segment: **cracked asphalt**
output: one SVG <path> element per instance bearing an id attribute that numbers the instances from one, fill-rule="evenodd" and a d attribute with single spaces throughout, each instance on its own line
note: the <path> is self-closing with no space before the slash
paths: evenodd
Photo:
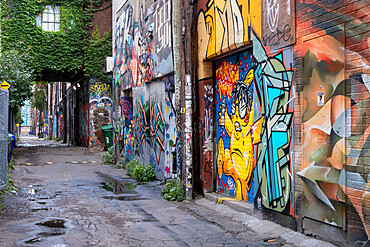
<path id="1" fill-rule="evenodd" d="M 81 147 L 62 146 L 58 143 L 25 136 L 20 141 L 15 151 L 15 170 L 9 173 L 18 189 L 5 194 L 2 203 L 5 207 L 0 218 L 0 245 L 5 246 L 331 246 L 331 244 L 294 232 L 271 222 L 260 220 L 250 215 L 238 212 L 224 205 L 219 205 L 203 198 L 177 203 L 167 202 L 159 195 L 164 185 L 158 181 L 147 183 L 139 183 L 125 174 L 124 170 L 101 164 L 101 152 L 94 153 L 88 152 Z"/>

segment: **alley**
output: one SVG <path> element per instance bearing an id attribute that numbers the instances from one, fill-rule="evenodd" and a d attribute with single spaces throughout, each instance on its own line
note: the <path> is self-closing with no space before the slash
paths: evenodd
<path id="1" fill-rule="evenodd" d="M 173 203 L 163 200 L 160 193 L 163 186 L 160 182 L 140 183 L 128 177 L 123 170 L 101 164 L 101 153 L 92 154 L 81 147 L 62 146 L 60 143 L 25 137 L 21 138 L 15 151 L 15 169 L 10 174 L 19 190 L 5 194 L 2 202 L 5 207 L 0 223 L 0 245 L 5 246 L 282 246 L 330 246 L 329 244 L 305 236 L 269 222 L 258 220 L 245 214 L 238 213 L 222 205 L 217 205 L 203 198 L 190 202 Z"/>

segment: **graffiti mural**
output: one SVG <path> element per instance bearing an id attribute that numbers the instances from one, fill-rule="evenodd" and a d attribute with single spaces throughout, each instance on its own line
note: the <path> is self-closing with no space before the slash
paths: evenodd
<path id="1" fill-rule="evenodd" d="M 216 65 L 216 90 L 218 94 L 216 97 L 216 131 L 217 145 L 216 149 L 217 155 L 217 170 L 218 190 L 244 200 L 253 201 L 253 154 L 252 131 L 254 111 L 253 100 L 253 81 L 252 52 L 244 52 L 220 61 Z"/>
<path id="2" fill-rule="evenodd" d="M 130 5 L 124 8 L 122 13 L 118 18 L 116 22 L 116 28 L 114 50 L 114 76 L 115 84 L 121 85 L 125 88 L 144 85 L 146 82 L 151 80 L 153 76 L 152 65 L 153 58 L 152 55 L 152 45 L 151 38 L 146 35 L 148 28 L 148 26 L 144 19 L 144 14 L 141 7 L 139 22 L 135 22 L 133 14 L 133 9 Z"/>
<path id="3" fill-rule="evenodd" d="M 305 216 L 333 225 L 348 229 L 349 239 L 356 240 L 356 244 L 364 246 L 368 245 L 370 236 L 369 187 L 369 140 L 369 105 L 370 59 L 368 38 L 369 23 L 366 19 L 369 7 L 367 2 L 357 1 L 350 6 L 350 11 L 343 11 L 339 8 L 333 11 L 333 7 L 322 3 L 321 1 L 297 1 L 298 7 L 306 10 L 308 22 L 298 21 L 298 29 L 309 28 L 321 34 L 304 39 L 302 50 L 304 56 L 303 63 L 303 109 L 302 121 L 304 133 L 302 137 L 303 153 L 302 159 L 303 169 L 299 174 L 304 184 L 303 190 L 304 212 Z M 347 5 L 346 1 L 336 1 L 336 6 Z M 320 13 L 319 17 L 314 13 Z"/>
<path id="4" fill-rule="evenodd" d="M 252 35 L 252 20 L 260 18 L 260 16 L 251 14 L 253 9 L 256 13 L 260 13 L 260 6 L 256 5 L 250 1 L 224 0 L 218 1 L 210 0 L 206 2 L 204 0 L 200 5 L 200 10 L 198 16 L 198 44 L 202 59 L 211 57 L 241 46 L 245 45 L 245 42 L 251 41 Z M 259 23 L 257 20 L 253 23 Z"/>
<path id="5" fill-rule="evenodd" d="M 109 83 L 99 81 L 99 78 L 91 78 L 89 84 L 89 134 L 89 146 L 91 147 L 96 145 L 100 143 L 103 150 L 104 148 L 104 139 L 101 127 L 110 123 L 111 123 L 112 102 L 111 97 L 111 87 Z"/>
<path id="6" fill-rule="evenodd" d="M 121 86 L 125 89 L 132 87 L 143 86 L 146 82 L 150 81 L 154 78 L 173 72 L 172 46 L 171 17 L 171 1 L 167 0 L 160 0 L 153 4 L 146 12 L 141 5 L 139 16 L 134 16 L 134 10 L 131 5 L 126 5 L 116 21 L 116 25 L 114 51 L 114 80 L 116 85 Z"/>
<path id="7" fill-rule="evenodd" d="M 271 49 L 278 49 L 278 48 L 293 44 L 295 41 L 295 0 L 262 0 L 262 40 L 263 44 Z"/>
<path id="8" fill-rule="evenodd" d="M 171 0 L 158 0 L 148 9 L 147 14 L 148 18 L 150 18 L 150 22 L 149 27 L 153 29 L 153 62 L 156 66 L 153 66 L 153 77 L 158 77 L 169 73 L 173 71 L 172 41 L 171 18 L 172 14 L 171 9 Z"/>
<path id="9" fill-rule="evenodd" d="M 56 114 L 54 115 L 53 124 L 53 131 L 54 129 L 53 137 L 59 137 L 58 132 L 58 119 Z"/>
<path id="10" fill-rule="evenodd" d="M 305 52 L 304 65 L 305 87 L 303 93 L 304 102 L 313 102 L 313 104 L 304 104 L 303 125 L 304 133 L 302 141 L 303 145 L 303 169 L 299 174 L 304 182 L 304 213 L 308 216 L 343 228 L 344 222 L 346 191 L 346 171 L 343 166 L 347 152 L 345 146 L 352 142 L 346 143 L 346 138 L 353 138 L 358 135 L 351 136 L 352 132 L 346 132 L 346 113 L 355 116 L 361 113 L 360 105 L 365 104 L 369 97 L 367 89 L 353 102 L 353 106 L 347 110 L 345 93 L 344 52 L 344 31 L 340 31 L 326 35 L 304 42 L 303 47 Z M 350 82 L 366 88 L 357 79 Z M 358 134 L 365 130 L 360 128 Z M 351 153 L 356 154 L 355 147 Z M 315 211 L 309 208 L 315 206 Z M 330 54 L 323 57 L 322 54 Z M 364 180 L 360 178 L 359 182 Z"/>
<path id="11" fill-rule="evenodd" d="M 293 101 L 294 96 L 293 87 L 293 82 L 294 70 L 287 66 L 284 50 L 280 50 L 275 54 L 270 54 L 270 51 L 264 47 L 257 34 L 253 34 L 253 61 L 255 89 L 254 94 L 254 117 L 253 136 L 255 164 L 254 175 L 254 190 L 257 208 L 262 208 L 262 205 L 267 208 L 288 214 L 294 214 L 293 207 L 293 201 L 291 197 L 293 169 L 292 152 L 292 141 Z"/>
<path id="12" fill-rule="evenodd" d="M 133 123 L 133 108 L 132 97 L 121 97 L 120 104 L 121 115 L 123 124 L 122 132 L 120 134 L 121 138 L 120 155 L 123 158 L 128 160 L 132 160 L 134 157 L 133 147 L 134 137 L 132 129 Z"/>
<path id="13" fill-rule="evenodd" d="M 172 106 L 173 104 L 172 99 L 165 95 L 165 80 L 173 80 L 173 76 L 172 79 L 166 78 L 162 81 L 151 84 L 145 88 L 137 88 L 133 90 L 133 98 L 138 99 L 133 102 L 133 124 L 134 148 L 135 158 L 144 163 L 152 165 L 159 179 L 167 178 L 171 177 L 172 151 L 174 151 L 175 143 L 176 124 L 174 112 Z"/>

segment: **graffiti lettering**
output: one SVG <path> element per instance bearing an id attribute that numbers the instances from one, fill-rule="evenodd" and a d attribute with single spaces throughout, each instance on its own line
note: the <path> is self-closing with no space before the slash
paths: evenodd
<path id="1" fill-rule="evenodd" d="M 103 136 L 101 132 L 101 127 L 111 122 L 111 118 L 110 113 L 112 109 L 111 90 L 111 85 L 105 82 L 95 81 L 99 78 L 91 78 L 89 84 L 90 82 L 89 91 L 89 99 L 90 109 L 89 113 L 90 117 L 89 129 L 90 133 L 89 140 L 89 146 L 93 146 L 97 144 L 101 143 L 102 148 L 104 148 L 104 141 Z M 84 110 L 88 112 L 88 107 Z M 79 124 L 83 124 L 82 120 Z M 84 119 L 82 116 L 80 119 Z"/>
<path id="2" fill-rule="evenodd" d="M 278 46 L 280 46 L 282 41 L 285 42 L 292 41 L 293 37 L 291 33 L 291 29 L 289 25 L 290 24 L 286 24 L 281 32 L 277 27 L 276 32 L 272 32 L 267 36 L 265 35 L 262 40 L 262 41 L 264 45 L 272 48 Z"/>
<path id="3" fill-rule="evenodd" d="M 277 4 L 277 0 L 266 0 L 267 16 L 268 22 L 268 26 L 272 33 L 273 32 L 276 30 L 279 20 L 279 4 Z"/>
<path id="4" fill-rule="evenodd" d="M 240 5 L 236 0 L 216 1 L 210 0 L 207 4 L 207 9 L 200 11 L 198 17 L 198 34 L 200 35 L 199 39 L 199 50 L 204 52 L 203 58 L 209 57 L 220 53 L 227 49 L 238 47 L 251 39 L 251 24 L 250 1 L 244 2 Z"/>
<path id="5" fill-rule="evenodd" d="M 171 36 L 171 25 L 170 27 L 171 14 L 170 1 L 167 1 L 167 2 L 157 9 L 158 10 L 154 13 L 155 27 L 155 34 L 157 37 L 156 52 L 159 53 L 163 49 L 170 46 L 171 39 L 170 34 Z"/>
<path id="6" fill-rule="evenodd" d="M 262 15 L 262 33 L 261 35 L 264 46 L 273 49 L 277 49 L 295 43 L 295 1 L 291 0 L 262 0 L 262 7 L 263 8 Z"/>

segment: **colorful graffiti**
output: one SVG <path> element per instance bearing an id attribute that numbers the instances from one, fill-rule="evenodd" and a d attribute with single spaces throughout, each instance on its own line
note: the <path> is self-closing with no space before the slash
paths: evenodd
<path id="1" fill-rule="evenodd" d="M 151 38 L 146 35 L 148 28 L 148 26 L 144 19 L 142 7 L 140 14 L 140 20 L 137 22 L 134 21 L 133 10 L 132 6 L 127 6 L 117 20 L 116 25 L 116 34 L 114 48 L 114 76 L 115 84 L 121 85 L 125 88 L 144 85 L 146 82 L 151 80 L 153 76 L 152 68 L 151 68 L 153 59 L 152 54 L 153 46 L 152 48 Z"/>
<path id="2" fill-rule="evenodd" d="M 132 97 L 121 97 L 120 104 L 121 115 L 123 124 L 122 129 L 120 135 L 121 139 L 120 140 L 120 154 L 121 158 L 129 160 L 132 160 L 134 157 L 133 145 L 134 141 L 134 137 L 132 129 L 133 125 L 133 108 Z"/>
<path id="3" fill-rule="evenodd" d="M 165 0 L 161 0 L 154 3 L 148 10 L 146 14 L 142 5 L 139 16 L 135 16 L 133 8 L 129 5 L 125 7 L 116 22 L 116 28 L 114 50 L 114 81 L 119 87 L 122 83 L 122 87 L 126 89 L 131 87 L 142 86 L 147 82 L 154 78 L 168 73 L 173 71 L 171 23 L 171 1 Z"/>
<path id="4" fill-rule="evenodd" d="M 217 170 L 218 190 L 244 200 L 254 201 L 252 185 L 253 177 L 253 154 L 252 131 L 254 113 L 253 98 L 253 81 L 252 52 L 244 52 L 221 61 L 216 64 L 216 91 L 219 92 L 216 99 L 216 122 L 217 154 Z"/>
<path id="5" fill-rule="evenodd" d="M 161 81 L 153 83 L 144 87 L 133 89 L 133 98 L 139 99 L 133 102 L 133 136 L 134 138 L 133 147 L 135 158 L 144 163 L 152 165 L 159 179 L 168 178 L 172 176 L 171 169 L 173 158 L 172 152 L 175 151 L 176 144 L 175 143 L 176 124 L 174 111 L 172 106 L 173 104 L 172 100 L 166 93 L 165 85 L 169 83 L 173 83 L 173 76 L 165 78 Z"/>
<path id="6" fill-rule="evenodd" d="M 201 59 L 208 58 L 239 47 L 252 40 L 252 23 L 256 29 L 260 29 L 261 9 L 260 3 L 256 1 L 223 0 L 219 1 L 210 0 L 208 1 L 203 1 L 199 4 L 198 25 L 198 45 Z"/>
<path id="7" fill-rule="evenodd" d="M 161 154 L 164 150 L 165 128 L 165 121 L 162 114 L 163 110 L 163 105 L 157 102 L 156 97 L 154 97 L 149 101 L 144 102 L 143 98 L 137 102 L 138 107 L 135 112 L 134 117 L 134 126 L 136 143 L 136 148 L 139 152 L 140 156 L 144 156 L 143 148 L 145 144 L 148 144 L 154 152 L 151 156 L 151 162 L 153 166 L 159 169 Z"/>
<path id="8" fill-rule="evenodd" d="M 253 132 L 254 154 L 255 158 L 254 162 L 255 166 L 254 175 L 254 191 L 256 198 L 257 208 L 263 205 L 264 207 L 288 214 L 294 214 L 293 207 L 293 201 L 291 197 L 293 169 L 292 152 L 292 129 L 294 97 L 293 86 L 293 82 L 294 70 L 287 65 L 287 61 L 284 50 L 280 50 L 275 54 L 270 54 L 269 49 L 264 47 L 257 34 L 253 34 L 253 62 L 255 86 L 254 96 L 255 110 Z"/>
<path id="9" fill-rule="evenodd" d="M 298 9 L 304 9 L 305 17 L 297 21 L 299 30 L 308 29 L 315 34 L 303 39 L 302 51 L 304 56 L 303 63 L 303 109 L 302 119 L 303 129 L 302 142 L 303 150 L 302 159 L 303 169 L 298 174 L 303 182 L 303 212 L 305 217 L 315 219 L 325 223 L 348 229 L 348 240 L 357 240 L 356 245 L 365 246 L 369 244 L 370 231 L 369 192 L 369 128 L 370 124 L 368 114 L 370 94 L 369 89 L 370 59 L 368 38 L 369 23 L 367 19 L 370 5 L 365 1 L 357 1 L 347 6 L 347 1 L 336 1 L 334 6 L 320 1 L 297 1 Z"/>
<path id="10" fill-rule="evenodd" d="M 111 87 L 109 83 L 99 81 L 99 78 L 91 78 L 89 84 L 89 106 L 90 104 L 89 113 L 89 146 L 91 147 L 96 145 L 100 143 L 102 149 L 104 149 L 104 139 L 101 127 L 110 123 L 111 123 L 112 102 L 111 97 Z"/>
<path id="11" fill-rule="evenodd" d="M 53 132 L 54 130 L 53 135 L 54 138 L 59 137 L 58 130 L 59 129 L 58 126 L 59 122 L 58 124 L 58 119 L 56 114 L 54 115 L 53 124 Z"/>
<path id="12" fill-rule="evenodd" d="M 174 103 L 173 91 L 175 86 L 174 83 L 174 76 L 169 76 L 164 79 L 165 87 L 165 91 L 167 94 L 164 100 L 164 116 L 166 124 L 165 127 L 165 139 L 164 143 L 165 149 L 165 166 L 164 164 L 165 177 L 168 178 L 172 176 L 171 171 L 173 173 L 177 173 L 177 171 L 172 171 L 172 166 L 174 159 L 173 155 L 176 150 L 176 118 L 175 114 L 176 110 L 174 106 L 175 102 Z"/>
<path id="13" fill-rule="evenodd" d="M 304 133 L 302 141 L 303 145 L 303 170 L 299 174 L 305 185 L 304 189 L 305 215 L 340 227 L 344 226 L 345 205 L 347 198 L 353 204 L 364 226 L 365 231 L 368 235 L 370 227 L 366 225 L 369 215 L 367 208 L 369 200 L 366 196 L 368 171 L 363 171 L 361 167 L 367 168 L 369 163 L 369 153 L 366 141 L 369 137 L 369 122 L 366 116 L 366 112 L 369 106 L 370 98 L 369 89 L 364 82 L 367 75 L 362 73 L 352 75 L 345 81 L 344 32 L 338 31 L 304 42 L 305 87 L 303 93 L 304 103 L 303 125 Z M 348 94 L 348 84 L 351 90 L 359 90 L 355 95 Z M 346 170 L 345 163 L 350 164 L 354 169 Z M 323 98 L 323 104 L 319 104 L 319 93 Z M 315 104 L 307 104 L 308 101 L 315 102 Z M 360 197 L 363 203 L 357 203 Z M 315 211 L 308 208 L 315 206 Z"/>

